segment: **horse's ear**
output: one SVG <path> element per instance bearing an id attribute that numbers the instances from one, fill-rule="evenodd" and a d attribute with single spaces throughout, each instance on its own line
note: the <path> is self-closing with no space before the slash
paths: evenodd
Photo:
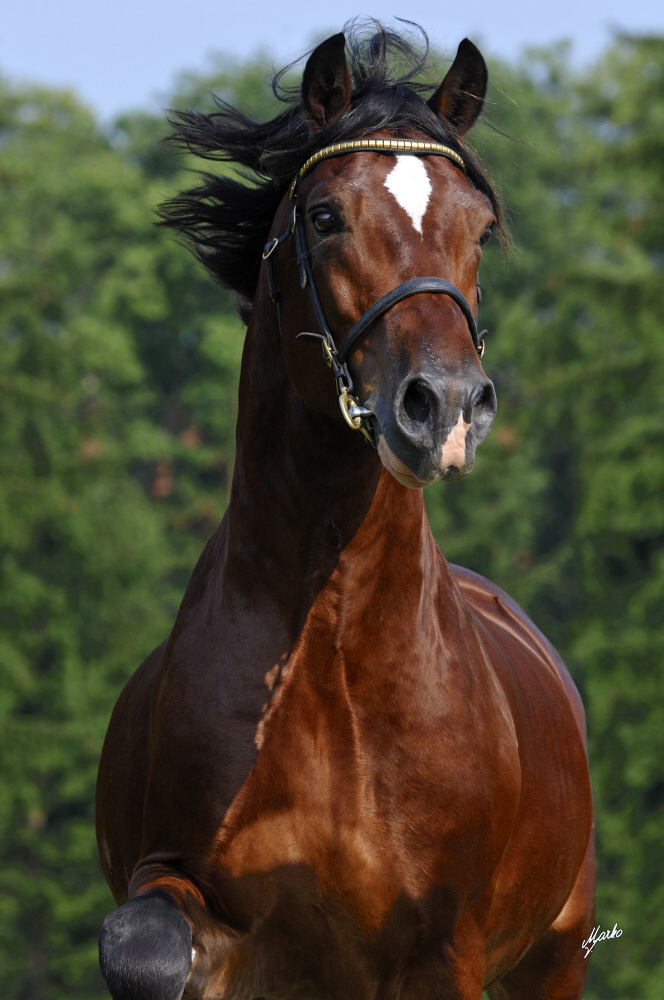
<path id="1" fill-rule="evenodd" d="M 322 43 L 312 52 L 305 67 L 302 84 L 302 100 L 306 116 L 313 131 L 319 131 L 339 117 L 349 107 L 352 91 L 351 79 L 345 56 L 345 38 L 343 33 L 338 33 Z"/>
<path id="2" fill-rule="evenodd" d="M 451 125 L 459 135 L 465 134 L 474 124 L 482 110 L 488 82 L 488 73 L 485 61 L 478 48 L 466 37 L 460 44 L 454 61 L 440 86 L 427 103 L 432 110 L 447 124 Z"/>

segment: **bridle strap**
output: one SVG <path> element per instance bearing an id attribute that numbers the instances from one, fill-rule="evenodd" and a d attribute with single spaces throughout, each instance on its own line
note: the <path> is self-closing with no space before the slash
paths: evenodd
<path id="1" fill-rule="evenodd" d="M 458 288 L 445 279 L 434 277 L 420 277 L 403 282 L 390 291 L 368 309 L 348 333 L 338 351 L 339 362 L 345 363 L 368 327 L 398 303 L 414 295 L 426 293 L 433 294 L 446 294 L 454 300 L 463 313 L 468 324 L 476 348 L 479 354 L 480 345 L 476 322 L 468 301 Z"/>
<path id="2" fill-rule="evenodd" d="M 297 258 L 301 288 L 306 288 L 320 333 L 303 332 L 297 335 L 298 339 L 312 339 L 320 341 L 323 347 L 323 355 L 326 362 L 333 372 L 337 387 L 337 393 L 341 398 L 344 388 L 351 394 L 353 390 L 353 382 L 345 359 L 341 359 L 318 296 L 311 265 L 310 256 L 306 240 L 306 234 L 302 217 L 297 213 L 295 224 L 295 237 Z"/>

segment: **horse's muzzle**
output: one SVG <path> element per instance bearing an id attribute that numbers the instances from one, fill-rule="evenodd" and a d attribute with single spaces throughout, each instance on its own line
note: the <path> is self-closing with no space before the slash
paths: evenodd
<path id="1" fill-rule="evenodd" d="M 451 481 L 463 478 L 473 468 L 476 446 L 487 436 L 496 413 L 496 397 L 493 385 L 480 371 L 478 376 L 461 380 L 435 379 L 422 373 L 411 375 L 400 384 L 390 406 L 387 400 L 377 400 L 373 407 L 380 424 L 379 453 L 384 464 L 403 485 L 420 487 L 437 480 Z"/>

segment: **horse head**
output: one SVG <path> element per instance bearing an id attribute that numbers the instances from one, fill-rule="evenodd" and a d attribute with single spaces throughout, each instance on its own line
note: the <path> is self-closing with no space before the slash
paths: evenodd
<path id="1" fill-rule="evenodd" d="M 382 128 L 363 141 L 325 145 L 304 165 L 278 211 L 266 252 L 277 250 L 280 260 L 281 322 L 282 351 L 292 386 L 307 406 L 341 420 L 330 374 L 321 366 L 316 347 L 302 344 L 302 336 L 321 340 L 320 326 L 325 322 L 353 383 L 355 410 L 386 468 L 403 485 L 418 488 L 436 480 L 458 480 L 472 470 L 476 447 L 488 435 L 496 410 L 495 390 L 481 368 L 474 317 L 478 303 L 478 269 L 484 245 L 496 222 L 496 208 L 487 194 L 475 187 L 466 172 L 462 137 L 477 119 L 482 107 L 488 77 L 484 60 L 473 44 L 466 39 L 441 85 L 427 102 L 411 94 L 412 124 L 402 112 L 398 130 Z M 318 46 L 307 61 L 302 84 L 302 105 L 312 138 L 329 136 L 337 122 L 354 115 L 353 87 L 344 51 L 344 36 L 339 33 Z M 367 324 L 349 346 L 345 340 L 377 301 L 407 282 L 415 289 Z M 288 245 L 296 244 L 297 253 L 276 247 L 280 232 L 297 229 Z M 453 147 L 438 143 L 442 131 L 456 140 Z M 425 276 L 439 281 L 419 286 L 412 281 Z"/>

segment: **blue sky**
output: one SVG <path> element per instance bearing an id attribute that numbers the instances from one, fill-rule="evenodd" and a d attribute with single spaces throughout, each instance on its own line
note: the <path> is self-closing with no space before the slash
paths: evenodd
<path id="1" fill-rule="evenodd" d="M 484 51 L 513 59 L 525 46 L 547 44 L 560 39 L 571 39 L 575 63 L 584 64 L 595 58 L 610 38 L 612 30 L 664 34 L 664 4 L 659 0 L 559 0 L 554 4 L 535 0 L 477 0 L 444 4 L 430 0 L 374 0 L 365 8 L 363 0 L 338 0 L 334 5 L 300 0 L 191 0 L 7 0 L 0 23 L 0 72 L 17 81 L 35 80 L 74 88 L 105 120 L 122 110 L 141 107 L 157 110 L 179 70 L 204 70 L 209 53 L 223 51 L 245 58 L 261 50 L 270 54 L 279 65 L 303 53 L 318 35 L 339 30 L 346 19 L 362 13 L 389 20 L 398 15 L 419 22 L 438 46 L 452 56 L 461 37 L 470 36 Z"/>

